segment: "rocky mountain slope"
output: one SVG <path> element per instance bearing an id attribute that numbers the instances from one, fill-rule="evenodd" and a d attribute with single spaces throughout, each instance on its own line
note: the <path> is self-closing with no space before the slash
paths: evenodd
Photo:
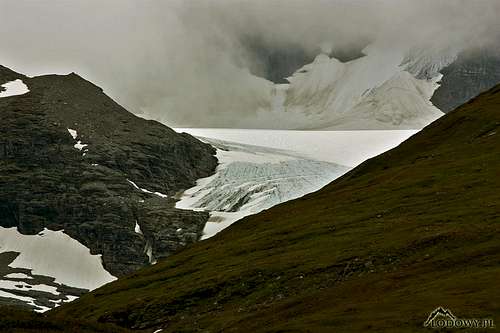
<path id="1" fill-rule="evenodd" d="M 67 277 L 75 267 L 71 266 L 75 262 L 83 266 L 82 258 L 65 258 L 66 262 L 53 262 L 55 254 L 69 253 L 80 245 L 90 249 L 89 255 L 102 255 L 102 265 L 112 279 L 132 272 L 174 252 L 200 238 L 208 213 L 175 209 L 175 194 L 194 185 L 196 180 L 211 175 L 217 164 L 214 148 L 186 134 L 179 134 L 159 123 L 139 118 L 128 112 L 103 93 L 101 89 L 73 73 L 68 75 L 51 75 L 29 78 L 0 66 L 0 83 L 5 89 L 10 87 L 5 83 L 15 81 L 29 91 L 0 98 L 0 220 L 0 292 L 0 303 L 12 301 L 8 296 L 27 297 L 34 285 L 44 285 L 46 290 L 37 294 L 35 304 L 45 307 L 52 307 L 65 298 L 64 286 L 73 288 L 71 295 L 77 296 L 93 282 L 92 272 L 73 271 L 74 275 L 89 273 L 88 283 L 77 283 L 79 276 L 74 276 L 74 284 Z M 61 230 L 70 239 L 62 238 L 59 250 L 43 255 L 48 247 L 44 240 L 60 237 L 53 233 Z M 30 266 L 41 262 L 30 262 L 21 251 L 40 254 L 43 268 Z M 69 269 L 58 276 L 47 274 L 56 267 Z M 5 241 L 13 238 L 23 239 L 30 238 L 23 243 Z M 38 239 L 41 245 L 38 249 L 29 246 Z M 26 288 L 5 287 L 16 283 Z"/>
<path id="2" fill-rule="evenodd" d="M 259 214 L 247 217 L 207 241 L 197 243 L 164 261 L 105 286 L 49 313 L 52 319 L 75 318 L 110 323 L 125 327 L 150 331 L 161 329 L 165 332 L 223 331 L 352 332 L 380 331 L 387 332 L 420 332 L 427 317 L 437 306 L 444 306 L 461 318 L 491 318 L 499 323 L 500 300 L 497 290 L 500 273 L 500 222 L 500 182 L 498 175 L 500 164 L 500 85 L 436 121 L 394 149 L 367 161 L 316 193 L 279 205 Z"/>
<path id="3" fill-rule="evenodd" d="M 88 322 L 77 321 L 70 318 L 66 320 L 54 321 L 43 317 L 34 312 L 17 307 L 0 306 L 0 310 L 2 314 L 0 318 L 0 331 L 3 333 L 41 333 L 39 332 L 48 333 L 75 332 L 84 333 L 124 333 L 131 332 L 133 331 L 105 324 L 100 324 Z"/>
<path id="4" fill-rule="evenodd" d="M 500 49 L 493 51 L 491 50 L 481 49 L 479 50 L 470 51 L 460 53 L 456 60 L 441 70 L 443 77 L 438 88 L 432 97 L 431 102 L 443 112 L 449 112 L 478 94 L 491 88 L 500 82 Z"/>

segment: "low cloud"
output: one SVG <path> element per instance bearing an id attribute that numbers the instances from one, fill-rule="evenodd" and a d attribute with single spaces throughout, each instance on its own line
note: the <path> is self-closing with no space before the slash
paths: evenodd
<path id="1" fill-rule="evenodd" d="M 51 1 L 1 0 L 0 27 L 2 34 L 0 63 L 31 75 L 46 73 L 64 73 L 75 71 L 104 88 L 106 92 L 133 112 L 147 114 L 172 126 L 246 126 L 257 113 L 268 106 L 272 83 L 251 73 L 266 72 L 262 60 L 249 46 L 248 40 L 258 40 L 259 47 L 270 49 L 294 49 L 313 56 L 322 46 L 332 48 L 334 52 L 360 49 L 370 41 L 384 39 L 389 48 L 410 42 L 421 47 L 428 45 L 466 49 L 485 47 L 498 47 L 500 2 L 496 0 L 350 0 L 178 0 L 156 1 L 114 0 L 101 1 L 93 0 Z"/>

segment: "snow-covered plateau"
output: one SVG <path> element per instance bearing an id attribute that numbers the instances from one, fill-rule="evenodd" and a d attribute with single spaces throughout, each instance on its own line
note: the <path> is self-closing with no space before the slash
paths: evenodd
<path id="1" fill-rule="evenodd" d="M 205 227 L 203 239 L 209 238 L 243 217 L 254 214 L 278 204 L 318 190 L 363 161 L 395 146 L 417 131 L 295 131 L 216 129 L 176 129 L 180 132 L 187 132 L 217 148 L 218 168 L 213 176 L 198 180 L 196 186 L 184 192 L 177 203 L 176 208 L 210 211 L 210 218 Z"/>
<path id="2" fill-rule="evenodd" d="M 419 131 L 417 130 L 369 130 L 321 131 L 287 130 L 247 129 L 194 128 L 176 128 L 176 132 L 185 132 L 206 141 L 207 138 L 247 145 L 258 146 L 285 151 L 289 154 L 299 155 L 307 159 L 330 162 L 353 167 L 368 159 L 393 148 Z"/>

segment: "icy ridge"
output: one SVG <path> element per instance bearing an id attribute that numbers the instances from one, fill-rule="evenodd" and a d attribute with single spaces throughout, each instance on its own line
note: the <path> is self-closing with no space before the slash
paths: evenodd
<path id="1" fill-rule="evenodd" d="M 305 65 L 288 78 L 289 84 L 276 84 L 272 90 L 269 109 L 256 110 L 257 119 L 254 124 L 261 127 L 271 123 L 273 128 L 311 130 L 334 129 L 361 130 L 368 129 L 399 130 L 420 129 L 444 114 L 429 102 L 439 86 L 440 71 L 457 59 L 458 50 L 446 49 L 439 47 L 415 47 L 410 43 L 396 47 L 389 41 L 378 40 L 374 42 L 363 50 L 365 56 L 344 63 L 326 54 L 319 54 L 312 63 Z"/>
<path id="2" fill-rule="evenodd" d="M 421 47 L 419 48 L 412 48 L 405 57 L 402 62 L 401 66 L 416 78 L 422 80 L 427 80 L 432 79 L 439 75 L 441 70 L 456 61 L 458 57 L 459 51 L 450 49 L 444 50 L 438 47 Z"/>
<path id="3" fill-rule="evenodd" d="M 373 44 L 365 50 L 366 56 L 344 64 L 323 54 L 319 55 L 313 63 L 305 66 L 291 77 L 284 106 L 285 113 L 292 119 L 307 117 L 305 124 L 311 129 L 420 129 L 444 114 L 429 102 L 434 92 L 438 88 L 439 70 L 454 60 L 453 56 L 431 56 L 425 53 L 416 58 L 409 58 L 407 52 L 388 48 L 381 44 Z"/>

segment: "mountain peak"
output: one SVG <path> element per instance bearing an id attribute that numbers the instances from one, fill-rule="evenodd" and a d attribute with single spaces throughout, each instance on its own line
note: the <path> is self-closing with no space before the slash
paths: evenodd
<path id="1" fill-rule="evenodd" d="M 194 185 L 197 179 L 209 176 L 214 170 L 217 163 L 214 148 L 188 135 L 182 135 L 157 122 L 144 120 L 130 113 L 103 93 L 102 89 L 74 73 L 66 75 L 46 75 L 29 78 L 2 67 L 0 73 L 7 80 L 22 78 L 31 93 L 0 98 L 1 118 L 0 131 L 0 239 L 20 239 L 22 244 L 37 244 L 48 253 L 40 260 L 33 260 L 40 257 L 28 245 L 24 247 L 15 242 L 2 241 L 2 250 L 18 254 L 13 258 L 0 260 L 0 276 L 11 273 L 27 275 L 25 283 L 37 281 L 48 289 L 59 288 L 60 294 L 33 294 L 36 301 L 31 306 L 49 308 L 71 296 L 79 296 L 83 289 L 102 284 L 102 276 L 121 276 L 148 265 L 156 258 L 167 256 L 184 246 L 197 240 L 201 235 L 209 213 L 175 209 L 174 194 Z M 81 254 L 71 260 L 82 263 L 82 270 L 71 269 L 71 265 L 53 263 L 65 253 L 50 252 L 51 244 L 60 244 L 62 252 Z M 17 255 L 25 265 L 18 271 L 9 267 Z M 32 260 L 42 268 L 36 270 L 27 263 Z M 102 271 L 94 270 L 96 259 Z M 135 232 L 136 225 L 140 225 L 141 235 Z M 59 281 L 65 281 L 65 286 L 55 286 Z M 71 274 L 84 274 L 81 279 Z M 85 284 L 79 283 L 85 279 L 91 280 Z M 58 269 L 47 270 L 52 265 Z M 0 304 L 6 300 L 0 296 Z M 161 198 L 156 193 L 165 194 Z M 181 227 L 182 233 L 176 232 Z"/>

